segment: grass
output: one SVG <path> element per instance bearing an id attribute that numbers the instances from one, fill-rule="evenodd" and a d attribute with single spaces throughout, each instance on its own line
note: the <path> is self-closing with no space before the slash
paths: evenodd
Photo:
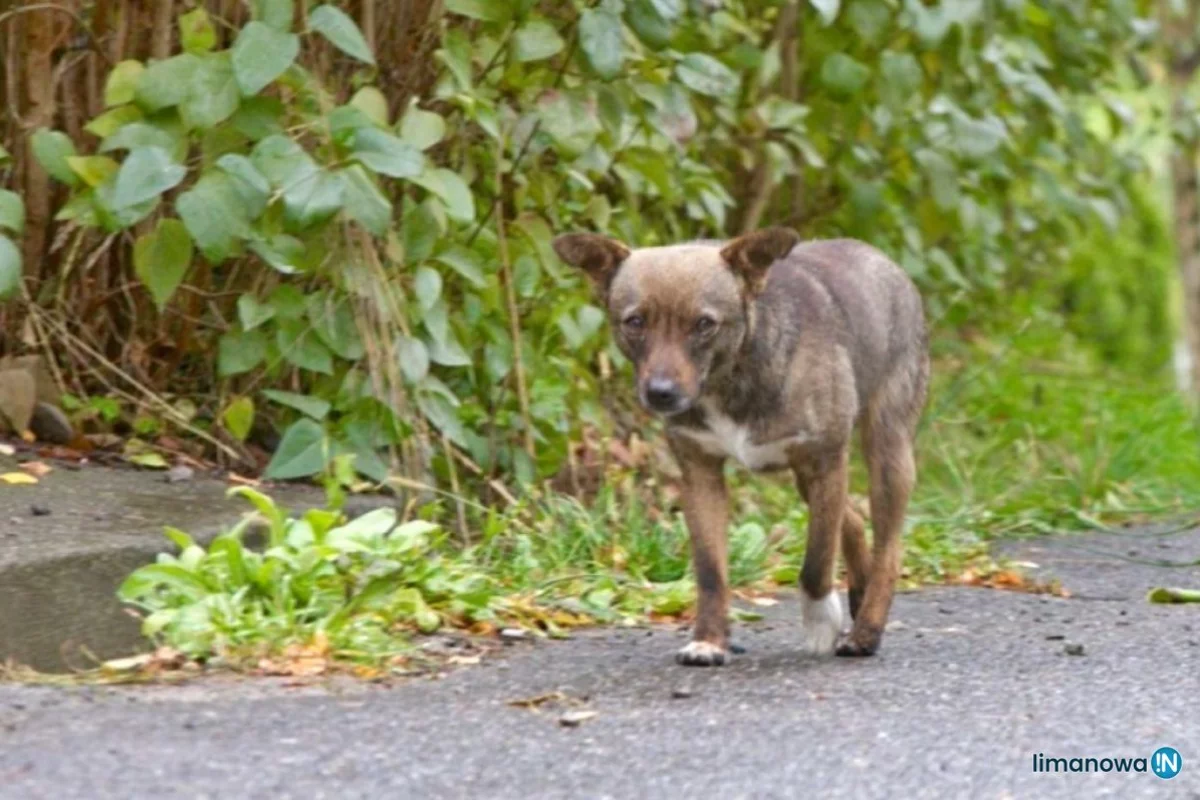
<path id="1" fill-rule="evenodd" d="M 145 611 L 145 632 L 169 653 L 239 667 L 303 663 L 308 671 L 351 665 L 372 675 L 417 663 L 419 635 L 450 627 L 485 633 L 517 626 L 556 637 L 583 623 L 637 624 L 649 619 L 686 618 L 694 596 L 685 526 L 668 493 L 651 475 L 613 472 L 598 497 L 587 505 L 565 495 L 530 493 L 516 507 L 478 511 L 472 520 L 475 542 L 465 549 L 439 527 L 453 516 L 437 503 L 424 509 L 419 520 L 398 521 L 392 511 L 378 511 L 347 524 L 335 509 L 342 491 L 334 481 L 332 508 L 291 519 L 263 495 L 239 488 L 269 525 L 266 548 L 246 547 L 244 521 L 205 548 L 180 531 L 167 532 L 179 552 L 134 573 L 120 590 L 123 598 Z M 1117 521 L 1150 519 L 1200 508 L 1200 441 L 1189 408 L 1165 383 L 1126 379 L 1099 370 L 1085 359 L 1047 356 L 1045 341 L 1063 341 L 1057 332 L 1024 332 L 999 345 L 985 342 L 940 348 L 930 406 L 919 439 L 919 483 L 909 513 L 904 566 L 907 586 L 944 581 L 990 565 L 986 545 L 997 538 L 1093 527 Z M 795 582 L 803 555 L 806 514 L 788 479 L 731 473 L 734 507 L 729 572 L 734 586 L 763 588 Z M 853 487 L 860 496 L 865 488 L 857 458 Z"/>

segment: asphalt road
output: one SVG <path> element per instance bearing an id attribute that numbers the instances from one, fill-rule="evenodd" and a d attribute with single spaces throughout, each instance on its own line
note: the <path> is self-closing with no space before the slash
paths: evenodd
<path id="1" fill-rule="evenodd" d="M 899 596 L 882 653 L 873 659 L 820 661 L 798 654 L 798 607 L 789 599 L 770 609 L 766 621 L 738 627 L 738 638 L 749 650 L 722 670 L 678 668 L 671 657 L 687 634 L 671 629 L 590 632 L 570 641 L 512 645 L 504 654 L 437 680 L 419 679 L 388 688 L 345 685 L 298 689 L 258 681 L 110 690 L 69 690 L 0 686 L 0 798 L 39 798 L 590 798 L 594 797 L 851 798 L 1200 797 L 1200 606 L 1154 606 L 1144 601 L 1146 588 L 1163 584 L 1200 585 L 1200 570 L 1145 567 L 1119 558 L 1189 560 L 1200 557 L 1200 531 L 1162 536 L 1144 531 L 1125 536 L 1099 535 L 1048 540 L 1019 548 L 1019 555 L 1062 577 L 1071 599 L 962 587 L 932 589 Z M 1170 781 L 1144 774 L 1035 774 L 1033 757 L 1148 757 L 1165 744 L 1182 754 L 1183 770 Z M 557 692 L 572 700 L 519 709 L 508 703 Z M 559 722 L 566 706 L 597 712 L 572 729 Z M 1083 645 L 1083 655 L 1067 655 L 1067 645 Z"/>

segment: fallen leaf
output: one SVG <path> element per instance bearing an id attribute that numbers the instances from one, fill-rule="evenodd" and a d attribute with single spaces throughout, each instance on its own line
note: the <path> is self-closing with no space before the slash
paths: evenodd
<path id="1" fill-rule="evenodd" d="M 0 443 L 0 456 L 11 456 L 15 454 L 16 450 L 13 446 L 5 443 Z"/>
<path id="2" fill-rule="evenodd" d="M 13 485 L 23 485 L 38 484 L 38 479 L 31 475 L 23 472 L 12 472 L 10 473 L 0 474 L 0 481 Z"/>
<path id="3" fill-rule="evenodd" d="M 599 712 L 586 710 L 573 710 L 564 713 L 559 719 L 559 724 L 565 727 L 576 727 L 588 720 L 597 716 Z"/>
<path id="4" fill-rule="evenodd" d="M 232 483 L 254 487 L 258 487 L 261 486 L 261 481 L 253 478 L 243 476 L 231 471 L 227 476 L 227 480 Z"/>
<path id="5" fill-rule="evenodd" d="M 448 659 L 448 663 L 456 665 L 476 665 L 480 663 L 480 656 L 477 655 L 473 656 L 452 656 Z"/>
<path id="6" fill-rule="evenodd" d="M 561 690 L 540 695 L 508 701 L 507 705 L 521 708 L 534 709 L 544 704 L 552 702 L 566 702 L 570 699 Z"/>
<path id="7" fill-rule="evenodd" d="M 168 469 L 169 465 L 165 459 L 161 454 L 153 452 L 147 452 L 134 455 L 128 456 L 128 460 L 132 463 L 146 468 L 155 469 Z"/>
<path id="8" fill-rule="evenodd" d="M 756 605 L 763 607 L 771 607 L 777 605 L 779 601 L 777 599 L 769 597 L 757 597 L 752 599 L 752 602 Z"/>
<path id="9" fill-rule="evenodd" d="M 1200 589 L 1187 589 L 1174 587 L 1170 588 L 1159 587 L 1151 590 L 1148 595 L 1149 602 L 1159 604 L 1188 603 L 1200 603 Z"/>
<path id="10" fill-rule="evenodd" d="M 26 462 L 20 465 L 21 469 L 38 478 L 43 477 L 52 471 L 51 467 L 43 462 L 36 461 Z"/>

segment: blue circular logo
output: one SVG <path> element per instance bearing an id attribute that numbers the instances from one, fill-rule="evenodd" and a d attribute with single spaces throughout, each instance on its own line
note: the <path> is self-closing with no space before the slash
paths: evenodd
<path id="1" fill-rule="evenodd" d="M 1151 759 L 1151 766 L 1154 773 L 1160 778 L 1167 779 L 1175 777 L 1182 770 L 1182 758 L 1178 751 L 1171 747 L 1164 746 L 1155 751 Z"/>

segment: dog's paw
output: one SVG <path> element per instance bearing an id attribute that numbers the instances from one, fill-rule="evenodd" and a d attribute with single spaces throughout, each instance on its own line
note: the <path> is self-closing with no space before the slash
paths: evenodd
<path id="1" fill-rule="evenodd" d="M 815 600 L 802 593 L 801 598 L 804 647 L 808 653 L 818 656 L 825 656 L 834 652 L 835 645 L 842 631 L 843 615 L 842 607 L 837 592 L 832 591 L 823 598 Z"/>
<path id="2" fill-rule="evenodd" d="M 856 627 L 846 636 L 838 641 L 836 651 L 836 655 L 840 657 L 865 657 L 874 655 L 879 648 L 882 637 L 882 630 L 861 628 Z"/>
<path id="3" fill-rule="evenodd" d="M 680 665 L 689 666 L 722 666 L 727 659 L 726 650 L 718 645 L 703 641 L 692 641 L 676 653 L 676 660 Z"/>

